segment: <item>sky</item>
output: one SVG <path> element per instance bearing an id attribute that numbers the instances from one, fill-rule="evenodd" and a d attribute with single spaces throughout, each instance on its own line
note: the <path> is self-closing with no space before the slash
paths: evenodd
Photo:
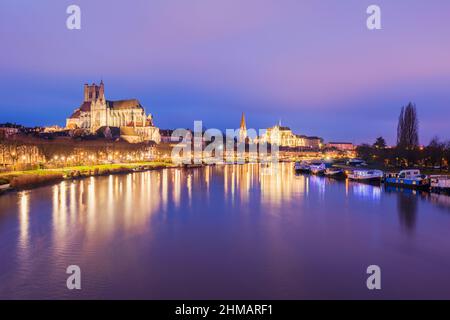
<path id="1" fill-rule="evenodd" d="M 202 120 L 206 128 L 238 128 L 242 111 L 246 115 L 247 127 L 258 129 L 270 127 L 279 122 L 293 129 L 295 133 L 322 137 L 327 141 L 373 142 L 377 136 L 384 136 L 390 145 L 395 142 L 397 120 L 401 107 L 411 101 L 416 104 L 420 123 L 420 143 L 427 144 L 434 135 L 446 140 L 450 138 L 450 0 L 218 0 L 136 0 L 118 1 L 96 0 L 1 0 L 0 5 L 0 122 L 14 122 L 31 126 L 40 125 L 65 124 L 65 120 L 83 101 L 83 84 L 104 81 L 106 98 L 112 100 L 137 98 L 149 113 L 153 114 L 156 125 L 161 128 L 193 127 L 194 120 Z M 382 30 L 368 30 L 366 9 L 371 3 L 381 7 Z M 66 28 L 67 6 L 75 4 L 81 8 L 81 30 L 70 30 Z"/>

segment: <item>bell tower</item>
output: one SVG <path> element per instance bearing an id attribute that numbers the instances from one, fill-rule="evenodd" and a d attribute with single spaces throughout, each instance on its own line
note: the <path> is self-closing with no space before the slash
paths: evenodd
<path id="1" fill-rule="evenodd" d="M 94 83 L 92 85 L 86 84 L 84 86 L 84 102 L 92 102 L 98 100 L 104 101 L 105 100 L 104 91 L 104 84 L 102 80 L 99 86 Z"/>
<path id="2" fill-rule="evenodd" d="M 88 102 L 90 106 L 90 126 L 91 132 L 96 132 L 97 129 L 103 126 L 108 126 L 109 124 L 110 112 L 107 107 L 104 92 L 104 84 L 102 80 L 99 85 L 93 83 L 92 85 L 86 84 L 84 86 L 84 102 Z"/>

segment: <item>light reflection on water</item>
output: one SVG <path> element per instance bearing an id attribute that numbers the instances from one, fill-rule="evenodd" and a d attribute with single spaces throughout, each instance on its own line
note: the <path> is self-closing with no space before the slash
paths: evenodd
<path id="1" fill-rule="evenodd" d="M 175 169 L 68 181 L 52 186 L 0 196 L 0 298 L 191 298 L 216 299 L 225 298 L 331 298 L 374 297 L 365 287 L 365 268 L 370 264 L 379 264 L 385 272 L 383 280 L 388 284 L 377 297 L 407 298 L 424 297 L 450 298 L 450 237 L 450 202 L 447 196 L 398 191 L 381 187 L 306 175 L 296 175 L 291 164 L 280 164 L 275 168 L 249 164 L 210 167 L 190 170 Z M 72 264 L 80 265 L 83 276 L 83 290 L 74 293 L 65 289 L 66 267 Z"/>
<path id="2" fill-rule="evenodd" d="M 353 194 L 354 194 L 361 198 L 366 198 L 367 200 L 378 201 L 380 200 L 381 196 L 381 186 L 371 186 L 366 184 L 360 183 L 356 183 L 355 181 L 352 186 L 352 190 Z"/>

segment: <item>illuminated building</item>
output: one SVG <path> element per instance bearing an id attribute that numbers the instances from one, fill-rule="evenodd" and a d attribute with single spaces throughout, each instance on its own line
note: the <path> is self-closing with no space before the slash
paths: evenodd
<path id="1" fill-rule="evenodd" d="M 144 108 L 137 99 L 122 100 L 116 101 L 106 100 L 104 90 L 103 80 L 99 85 L 94 84 L 90 85 L 84 84 L 84 98 L 83 102 L 66 121 L 66 127 L 69 129 L 83 129 L 92 133 L 96 133 L 101 127 L 115 127 L 120 128 L 121 136 L 129 142 L 133 143 L 147 141 L 153 141 L 159 144 L 160 140 L 159 129 L 154 126 L 152 114 L 147 115 Z"/>
<path id="2" fill-rule="evenodd" d="M 273 127 L 267 129 L 265 134 L 261 137 L 261 141 L 263 141 L 272 144 L 276 144 L 282 147 L 288 147 L 295 148 L 300 147 L 313 149 L 317 149 L 321 148 L 323 139 L 319 137 L 309 137 L 304 135 L 300 135 L 294 134 L 290 128 L 278 124 Z"/>

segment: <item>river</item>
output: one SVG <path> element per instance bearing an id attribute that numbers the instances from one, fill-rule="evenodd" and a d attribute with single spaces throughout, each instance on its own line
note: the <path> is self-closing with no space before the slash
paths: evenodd
<path id="1" fill-rule="evenodd" d="M 198 169 L 174 169 L 65 181 L 55 185 L 0 196 L 0 299 L 135 299 L 264 299 L 433 298 L 450 298 L 450 197 L 434 194 L 387 190 L 382 187 L 306 175 L 296 175 L 291 164 L 284 163 L 268 168 L 255 164 L 206 167 Z M 68 290 L 66 286 L 66 267 L 77 264 L 81 270 L 81 290 Z M 367 290 L 367 268 L 370 264 L 381 267 L 381 290 Z"/>

